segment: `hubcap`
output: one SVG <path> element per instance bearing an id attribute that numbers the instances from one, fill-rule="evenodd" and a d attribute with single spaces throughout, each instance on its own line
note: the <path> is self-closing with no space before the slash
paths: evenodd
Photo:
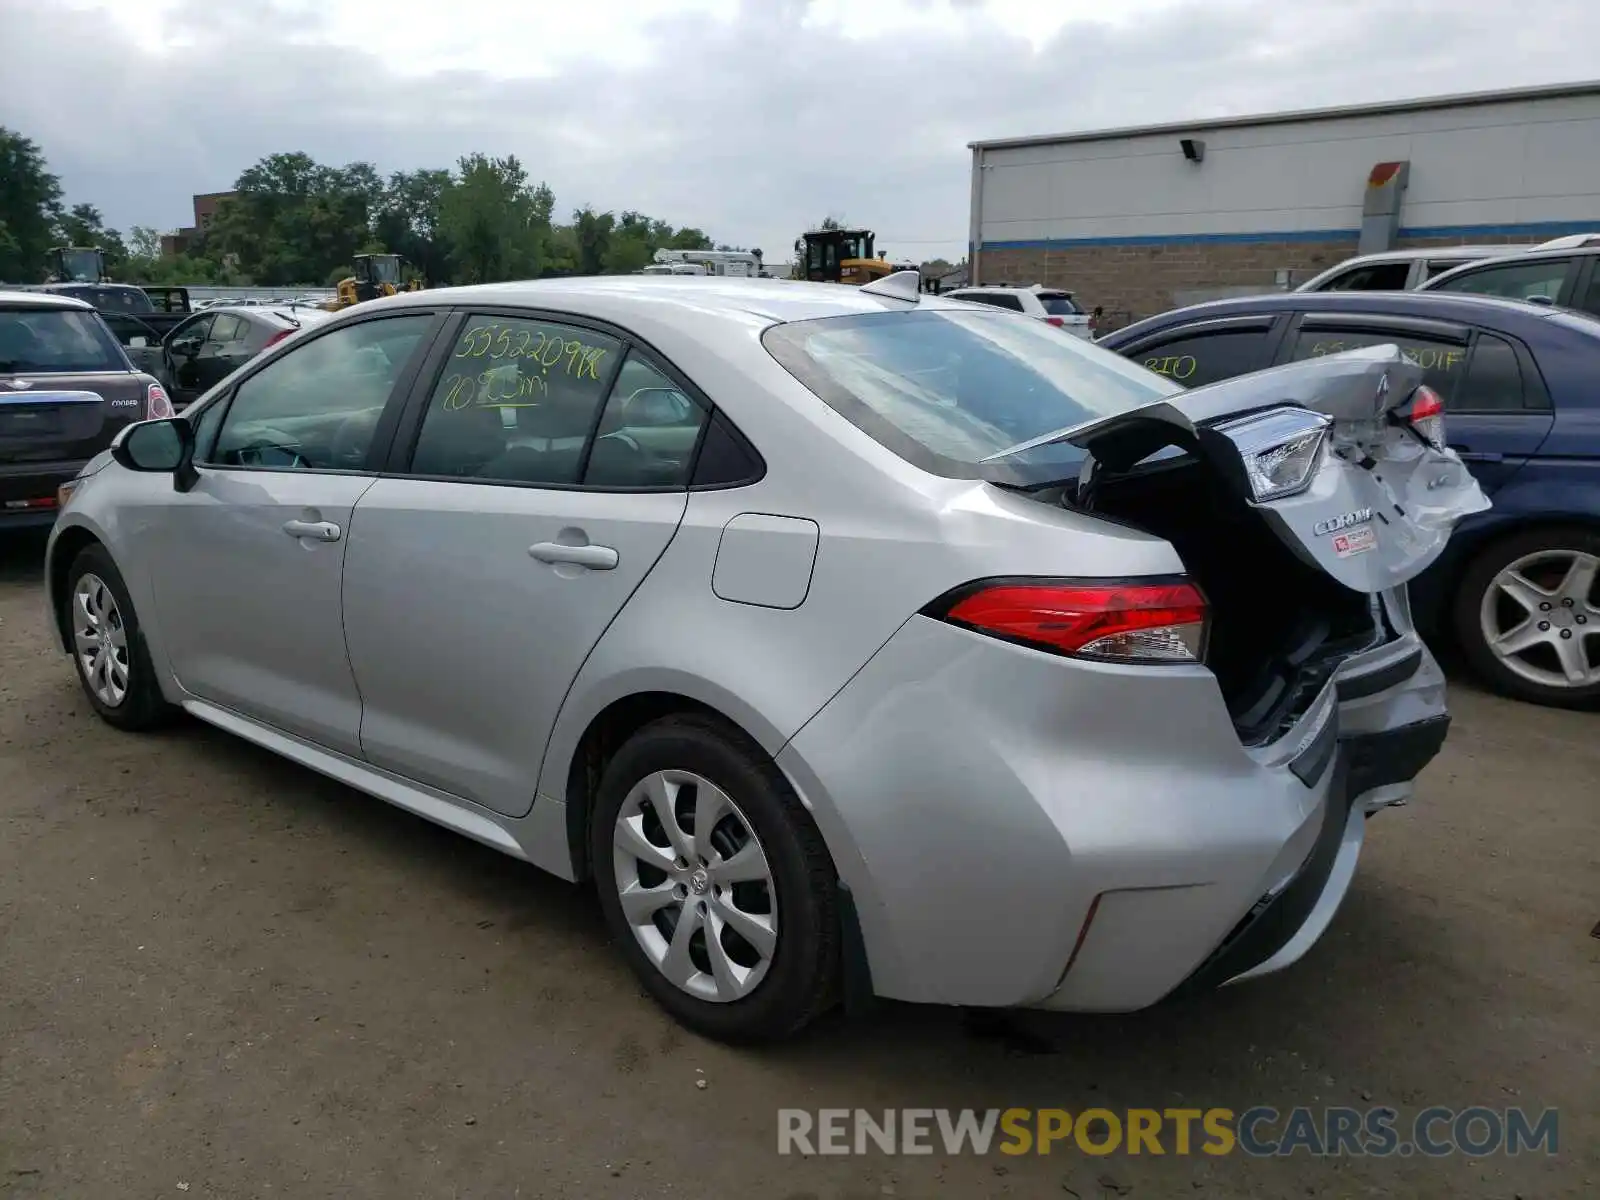
<path id="1" fill-rule="evenodd" d="M 73 594 L 73 627 L 75 651 L 86 684 L 97 699 L 109 707 L 118 707 L 126 697 L 129 679 L 129 661 L 126 634 L 122 617 L 114 596 L 101 578 L 87 572 L 78 581 Z"/>
<path id="2" fill-rule="evenodd" d="M 614 873 L 622 910 L 641 949 L 661 973 L 677 987 L 703 1000 L 726 1003 L 747 995 L 759 985 L 770 967 L 778 936 L 776 897 L 770 865 L 751 825 L 737 805 L 713 783 L 689 771 L 656 771 L 635 785 L 622 804 L 614 828 Z"/>
<path id="3" fill-rule="evenodd" d="M 1553 549 L 1522 556 L 1498 573 L 1480 603 L 1480 628 L 1487 645 L 1508 670 L 1527 681 L 1554 688 L 1578 688 L 1600 683 L 1600 603 L 1595 595 L 1600 557 L 1582 552 Z"/>

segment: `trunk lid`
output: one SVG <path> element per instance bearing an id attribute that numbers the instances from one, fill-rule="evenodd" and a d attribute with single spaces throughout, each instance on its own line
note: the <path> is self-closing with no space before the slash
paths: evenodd
<path id="1" fill-rule="evenodd" d="M 1202 387 L 1044 439 L 1070 442 L 1090 455 L 1079 478 L 1080 495 L 1093 490 L 1097 472 L 1128 473 L 1173 444 L 1208 458 L 1299 558 L 1357 592 L 1373 593 L 1403 585 L 1437 560 L 1458 521 L 1491 505 L 1455 451 L 1428 441 L 1399 414 L 1421 387 L 1423 372 L 1392 346 L 1378 346 L 1291 364 Z M 1304 462 L 1304 480 L 1277 493 L 1271 487 L 1274 471 L 1297 471 L 1296 456 Z"/>
<path id="2" fill-rule="evenodd" d="M 144 417 L 148 379 L 126 371 L 117 373 L 53 374 L 0 374 L 0 465 L 87 460 L 106 446 L 120 428 Z"/>

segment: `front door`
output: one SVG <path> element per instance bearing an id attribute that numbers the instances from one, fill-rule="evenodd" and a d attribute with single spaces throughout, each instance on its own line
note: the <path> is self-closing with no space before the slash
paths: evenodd
<path id="1" fill-rule="evenodd" d="M 646 358 L 624 352 L 622 341 L 595 330 L 528 318 L 475 315 L 466 321 L 427 398 L 406 477 L 381 479 L 359 500 L 347 553 L 344 586 L 346 638 L 364 706 L 360 743 L 371 763 L 508 815 L 524 815 L 532 806 L 546 743 L 568 689 L 594 646 L 670 543 L 685 510 L 688 472 L 705 411 Z"/>
<path id="2" fill-rule="evenodd" d="M 420 351 L 433 317 L 413 314 L 343 326 L 309 340 L 245 378 L 234 390 L 196 415 L 198 482 L 187 492 L 174 491 L 143 529 L 161 626 L 177 680 L 191 694 L 338 752 L 359 755 L 360 705 L 344 642 L 341 581 L 353 510 L 374 479 L 366 466 L 379 418 L 409 360 Z"/>

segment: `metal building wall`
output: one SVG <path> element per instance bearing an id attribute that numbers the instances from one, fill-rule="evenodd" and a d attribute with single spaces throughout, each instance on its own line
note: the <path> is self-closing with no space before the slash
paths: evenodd
<path id="1" fill-rule="evenodd" d="M 1301 278 L 1355 252 L 1368 176 L 1379 162 L 1409 161 L 1409 180 L 1401 205 L 1399 245 L 1471 241 L 1531 241 L 1600 227 L 1600 83 L 1496 99 L 1322 115 L 1309 120 L 1213 123 L 1116 135 L 973 146 L 973 240 L 980 280 L 1066 283 L 1088 304 L 1140 308 L 1165 307 L 1181 291 L 1275 287 L 1281 271 Z M 1186 160 L 1179 143 L 1185 136 L 1204 142 L 1202 162 Z"/>

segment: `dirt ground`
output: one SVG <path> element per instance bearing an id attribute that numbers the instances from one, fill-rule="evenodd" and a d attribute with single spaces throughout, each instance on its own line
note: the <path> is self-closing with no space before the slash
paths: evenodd
<path id="1" fill-rule="evenodd" d="M 1291 971 L 1178 1006 L 1126 1017 L 1024 1017 L 997 1027 L 948 1011 L 887 1005 L 868 1020 L 833 1020 L 793 1046 L 757 1052 L 731 1050 L 682 1033 L 645 1000 L 607 943 L 593 896 L 196 723 L 151 738 L 119 734 L 97 720 L 45 632 L 37 541 L 0 543 L 0 1197 L 772 1197 L 776 1200 L 866 1200 L 879 1197 L 1555 1197 L 1600 1196 L 1600 867 L 1600 716 L 1539 710 L 1456 686 L 1454 733 L 1411 806 L 1376 818 L 1355 889 L 1325 940 Z M 1231 1107 L 1386 1103 L 1410 1112 L 1428 1105 L 1560 1108 L 1556 1157 L 1273 1159 L 1086 1155 L 1059 1147 L 1048 1158 L 778 1157 L 778 1107 Z"/>

